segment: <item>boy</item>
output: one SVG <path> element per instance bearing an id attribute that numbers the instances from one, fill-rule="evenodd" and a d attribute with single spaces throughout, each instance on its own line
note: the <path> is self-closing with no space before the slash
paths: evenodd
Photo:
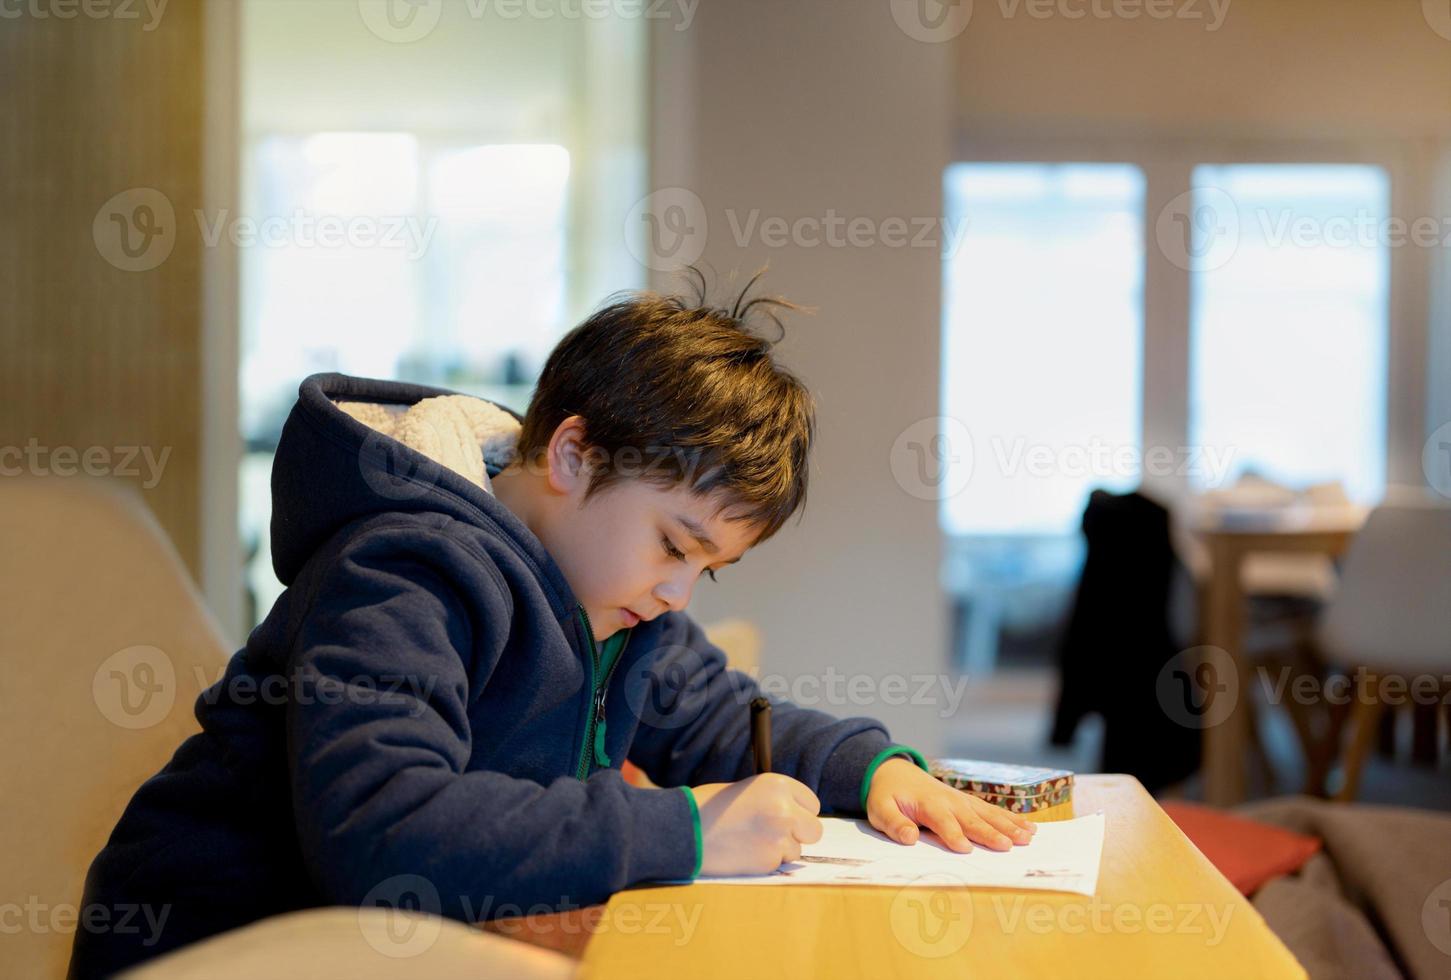
<path id="1" fill-rule="evenodd" d="M 307 378 L 284 428 L 273 467 L 272 560 L 286 591 L 195 709 L 203 727 L 138 791 L 87 877 L 86 905 L 139 904 L 167 914 L 160 937 L 77 932 L 71 976 L 100 976 L 154 955 L 279 912 L 325 904 L 373 904 L 404 882 L 426 910 L 473 922 L 499 907 L 592 905 L 637 882 L 772 871 L 821 836 L 820 812 L 863 815 L 890 838 L 909 845 L 925 825 L 956 850 L 1027 843 L 1032 824 L 930 778 L 919 752 L 891 743 L 880 723 L 775 704 L 772 754 L 777 772 L 752 776 L 747 705 L 759 692 L 683 612 L 700 575 L 714 576 L 778 530 L 804 502 L 814 419 L 810 395 L 744 322 L 754 305 L 787 306 L 783 301 L 739 298 L 730 312 L 703 304 L 641 293 L 608 305 L 566 336 L 550 356 L 523 421 L 487 402 L 419 386 L 330 375 Z M 664 789 L 629 785 L 617 767 L 627 758 Z"/>

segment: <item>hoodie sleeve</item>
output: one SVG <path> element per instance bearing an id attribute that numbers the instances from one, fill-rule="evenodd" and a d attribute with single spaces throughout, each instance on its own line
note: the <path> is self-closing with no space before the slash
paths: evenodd
<path id="1" fill-rule="evenodd" d="M 649 692 L 642 700 L 641 720 L 628 756 L 654 782 L 668 787 L 745 779 L 753 774 L 749 720 L 751 700 L 762 693 L 750 675 L 727 668 L 725 655 L 687 614 L 671 612 L 661 640 L 659 656 L 649 669 Z M 883 724 L 868 717 L 837 718 L 829 714 L 772 699 L 772 762 L 774 770 L 796 778 L 817 793 L 824 813 L 862 814 L 871 777 L 886 758 L 904 754 L 925 770 L 928 764 L 915 749 L 892 743 Z"/>
<path id="2" fill-rule="evenodd" d="M 584 782 L 564 776 L 546 786 L 492 771 L 465 771 L 472 750 L 467 712 L 472 671 L 486 672 L 488 664 L 474 664 L 475 652 L 501 649 L 512 601 L 488 560 L 442 532 L 409 528 L 374 530 L 353 541 L 322 575 L 293 651 L 287 712 L 287 739 L 294 817 L 307 870 L 329 900 L 347 904 L 396 903 L 405 891 L 424 909 L 467 921 L 493 918 L 500 906 L 565 908 L 593 904 L 638 881 L 691 878 L 700 859 L 693 797 L 679 789 L 643 789 L 626 784 L 617 770 L 604 770 Z"/>

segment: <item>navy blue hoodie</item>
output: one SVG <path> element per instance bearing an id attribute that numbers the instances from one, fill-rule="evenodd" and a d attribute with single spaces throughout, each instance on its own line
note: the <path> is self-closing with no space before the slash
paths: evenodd
<path id="1" fill-rule="evenodd" d="M 701 828 L 689 785 L 740 780 L 752 774 L 747 705 L 760 691 L 749 676 L 726 668 L 724 657 L 687 614 L 671 612 L 609 638 L 615 664 L 606 671 L 571 586 L 537 537 L 484 487 L 347 415 L 336 402 L 361 401 L 404 406 L 451 391 L 329 374 L 307 378 L 283 430 L 273 469 L 272 553 L 276 574 L 287 589 L 195 709 L 202 727 L 134 796 L 87 878 L 85 905 L 150 905 L 167 919 L 159 934 L 77 931 L 72 977 L 100 976 L 192 941 L 277 913 L 316 905 L 391 903 L 405 889 L 425 909 L 468 922 L 539 906 L 566 908 L 598 903 L 636 882 L 691 879 L 701 867 Z M 773 764 L 815 791 L 826 813 L 860 813 L 870 772 L 894 749 L 878 721 L 837 718 L 782 702 L 774 704 Z M 627 784 L 617 767 L 627 757 L 663 788 Z"/>

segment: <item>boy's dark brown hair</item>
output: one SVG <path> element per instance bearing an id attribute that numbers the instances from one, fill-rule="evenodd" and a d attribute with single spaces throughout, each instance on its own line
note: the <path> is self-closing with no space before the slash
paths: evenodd
<path id="1" fill-rule="evenodd" d="M 729 520 L 744 520 L 762 528 L 757 543 L 771 537 L 806 500 L 808 455 L 815 436 L 814 400 L 802 382 L 773 359 L 773 342 L 755 334 L 747 322 L 755 312 L 785 333 L 777 312 L 799 308 L 780 297 L 747 298 L 762 272 L 751 278 L 729 309 L 708 305 L 706 275 L 692 266 L 686 272 L 695 289 L 694 299 L 638 291 L 614 297 L 561 340 L 546 362 L 524 419 L 517 449 L 519 462 L 537 464 L 559 424 L 571 415 L 583 416 L 592 472 L 585 500 L 628 477 L 638 477 L 667 490 L 685 483 L 694 493 L 718 500 Z"/>

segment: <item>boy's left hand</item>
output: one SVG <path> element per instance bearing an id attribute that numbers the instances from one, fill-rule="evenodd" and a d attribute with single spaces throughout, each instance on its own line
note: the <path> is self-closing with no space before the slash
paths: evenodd
<path id="1" fill-rule="evenodd" d="M 867 800 L 867 816 L 871 825 L 895 841 L 907 845 L 916 844 L 919 824 L 933 830 L 952 851 L 969 852 L 974 842 L 995 850 L 1008 850 L 1015 844 L 1027 844 L 1038 828 L 1032 821 L 941 782 L 906 758 L 894 757 L 883 762 L 873 774 Z"/>

